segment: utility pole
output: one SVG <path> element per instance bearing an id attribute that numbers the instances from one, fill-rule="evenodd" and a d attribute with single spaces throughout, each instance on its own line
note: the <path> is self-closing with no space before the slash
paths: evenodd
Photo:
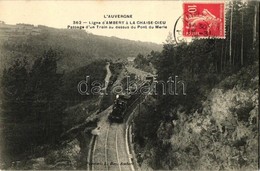
<path id="1" fill-rule="evenodd" d="M 241 66 L 243 66 L 244 62 L 243 54 L 244 52 L 243 53 L 244 45 L 244 41 L 243 43 L 244 39 L 243 35 L 244 33 L 244 23 L 243 25 L 244 19 L 243 20 L 244 16 L 243 7 L 242 7 L 241 11 L 242 13 L 242 17 L 241 15 L 242 21 L 241 20 L 242 24 L 242 33 L 241 48 Z"/>
<path id="2" fill-rule="evenodd" d="M 232 29 L 233 25 L 232 27 L 233 23 L 233 3 L 231 0 L 230 4 L 231 2 L 231 7 L 230 22 L 230 34 L 229 49 L 229 58 L 230 56 L 229 63 L 231 67 L 232 61 Z"/>

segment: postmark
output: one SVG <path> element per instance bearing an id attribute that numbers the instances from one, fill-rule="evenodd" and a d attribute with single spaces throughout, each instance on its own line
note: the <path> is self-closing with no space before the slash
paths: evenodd
<path id="1" fill-rule="evenodd" d="M 210 38 L 225 38 L 225 13 L 224 2 L 215 3 L 208 2 L 202 3 L 190 2 L 186 3 L 187 2 L 183 3 L 183 24 L 182 35 L 183 37 L 187 37 Z"/>
<path id="2" fill-rule="evenodd" d="M 183 22 L 184 18 L 182 17 L 185 15 L 180 15 L 182 16 L 179 16 L 177 20 L 175 22 L 173 30 L 173 34 L 175 43 L 178 44 L 182 42 L 189 42 L 190 37 L 189 39 L 189 37 L 184 37 L 183 34 Z"/>

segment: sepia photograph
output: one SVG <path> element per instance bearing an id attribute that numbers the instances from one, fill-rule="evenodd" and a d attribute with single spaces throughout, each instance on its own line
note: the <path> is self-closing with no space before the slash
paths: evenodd
<path id="1" fill-rule="evenodd" d="M 255 0 L 195 1 L 173 0 L 169 1 L 145 0 L 134 1 L 126 0 L 44 0 L 40 1 L 20 0 L 0 0 L 0 170 L 35 170 L 142 171 L 165 170 L 228 170 L 255 171 L 259 170 L 259 68 L 259 1 Z"/>

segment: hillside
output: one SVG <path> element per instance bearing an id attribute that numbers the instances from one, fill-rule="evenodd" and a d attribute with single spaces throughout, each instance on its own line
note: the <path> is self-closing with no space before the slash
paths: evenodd
<path id="1" fill-rule="evenodd" d="M 258 105 L 258 88 L 259 76 L 255 71 L 259 71 L 258 63 L 254 65 L 243 69 L 238 73 L 228 77 L 215 86 L 207 95 L 207 99 L 202 101 L 202 105 L 201 109 L 194 109 L 192 113 L 185 112 L 181 106 L 172 108 L 172 115 L 175 111 L 178 118 L 164 121 L 149 120 L 146 125 L 140 126 L 138 123 L 156 116 L 151 109 L 154 104 L 153 100 L 149 100 L 141 106 L 141 110 L 144 116 L 136 118 L 136 124 L 137 125 L 136 136 L 144 135 L 148 140 L 137 141 L 136 150 L 142 154 L 140 162 L 145 170 L 145 162 L 154 169 L 179 170 L 189 170 L 193 169 L 198 170 L 255 170 L 257 167 L 257 151 L 258 145 L 257 141 L 258 133 L 257 129 Z M 155 137 L 153 142 L 149 140 Z M 140 133 L 140 128 L 144 131 Z"/>
<path id="2" fill-rule="evenodd" d="M 184 81 L 186 86 L 176 86 L 176 93 L 165 92 L 164 86 L 158 86 L 159 95 L 150 96 L 139 108 L 140 114 L 134 119 L 133 130 L 134 147 L 138 163 L 142 170 L 146 170 L 151 167 L 154 170 L 257 170 L 258 164 L 258 146 L 259 96 L 258 92 L 259 86 L 259 39 L 255 36 L 259 34 L 259 3 L 251 1 L 246 3 L 236 1 L 227 9 L 226 18 L 226 30 L 232 28 L 241 28 L 243 31 L 236 29 L 226 33 L 226 39 L 196 39 L 189 43 L 183 43 L 175 44 L 169 39 L 168 43 L 163 45 L 163 50 L 159 53 L 152 53 L 148 56 L 136 58 L 135 62 L 139 66 L 148 68 L 147 63 L 151 62 L 156 68 L 158 76 L 156 80 L 160 80 L 166 81 L 175 76 Z M 247 21 L 235 22 L 240 20 L 242 15 L 247 16 Z M 234 23 L 229 21 L 233 19 Z"/>
<path id="3" fill-rule="evenodd" d="M 110 37 L 94 35 L 93 34 L 78 30 L 56 29 L 40 25 L 36 26 L 25 24 L 9 25 L 1 23 L 0 26 L 0 47 L 1 55 L 0 53 L 1 64 L 3 65 L 11 59 L 15 57 L 25 57 L 34 59 L 41 55 L 42 53 L 50 48 L 58 50 L 61 58 L 58 64 L 58 70 L 72 70 L 79 67 L 84 66 L 94 60 L 99 59 L 124 60 L 128 57 L 132 56 L 133 57 L 137 56 L 139 53 L 143 54 L 147 54 L 154 50 L 154 51 L 161 50 L 163 46 L 153 43 L 127 40 L 114 37 Z"/>

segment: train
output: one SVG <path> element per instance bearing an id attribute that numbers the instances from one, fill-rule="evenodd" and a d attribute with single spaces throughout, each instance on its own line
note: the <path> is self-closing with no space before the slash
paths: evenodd
<path id="1" fill-rule="evenodd" d="M 137 100 L 137 99 L 139 95 L 135 94 L 133 95 L 117 95 L 115 100 L 113 106 L 112 112 L 109 114 L 108 118 L 111 123 L 123 123 L 128 110 L 131 107 L 135 100 Z"/>
<path id="2" fill-rule="evenodd" d="M 127 112 L 130 107 L 134 105 L 134 104 L 140 96 L 140 94 L 136 93 L 132 94 L 118 95 L 116 95 L 116 98 L 114 102 L 112 111 L 109 115 L 108 118 L 110 122 L 111 123 L 115 122 L 116 123 L 123 123 L 126 116 Z M 139 87 L 139 89 L 145 86 L 149 83 L 150 84 L 153 82 L 154 78 L 154 76 L 147 76 L 146 79 L 146 83 Z"/>

